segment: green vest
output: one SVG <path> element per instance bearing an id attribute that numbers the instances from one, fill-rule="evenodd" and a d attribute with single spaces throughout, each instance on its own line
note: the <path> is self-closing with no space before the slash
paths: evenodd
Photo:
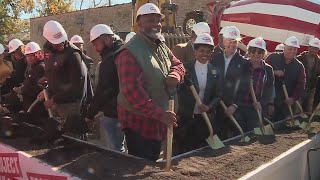
<path id="1" fill-rule="evenodd" d="M 171 64 L 169 53 L 169 48 L 163 43 L 154 50 L 144 41 L 137 34 L 129 42 L 119 49 L 117 53 L 124 49 L 128 49 L 142 69 L 143 73 L 143 87 L 155 104 L 162 108 L 163 110 L 167 110 L 168 106 L 169 97 L 166 91 L 165 80 L 170 70 Z M 133 109 L 132 105 L 129 103 L 122 93 L 122 88 L 120 83 L 119 86 L 119 92 L 117 102 L 127 110 L 134 113 L 141 114 Z"/>

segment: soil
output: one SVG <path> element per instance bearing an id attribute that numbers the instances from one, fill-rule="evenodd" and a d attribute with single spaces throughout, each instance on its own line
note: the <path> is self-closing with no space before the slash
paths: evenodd
<path id="1" fill-rule="evenodd" d="M 276 130 L 276 142 L 266 145 L 259 143 L 256 138 L 252 138 L 251 142 L 247 144 L 243 144 L 235 142 L 231 142 L 226 148 L 218 151 L 213 150 L 208 147 L 186 156 L 173 160 L 172 172 L 163 172 L 164 163 L 155 163 L 120 155 L 114 152 L 101 150 L 68 140 L 61 141 L 60 143 L 53 145 L 41 145 L 43 146 L 31 145 L 28 142 L 28 138 L 21 138 L 17 137 L 13 139 L 8 139 L 0 138 L 0 142 L 8 145 L 32 155 L 37 158 L 42 160 L 53 166 L 60 168 L 63 171 L 67 172 L 83 179 L 97 180 L 100 179 L 120 179 L 124 178 L 133 179 L 209 179 L 236 179 L 255 169 L 259 166 L 271 160 L 292 147 L 302 142 L 310 137 L 301 130 L 284 129 L 280 130 Z M 312 126 L 316 128 L 316 132 L 320 132 L 320 122 L 314 122 Z"/>

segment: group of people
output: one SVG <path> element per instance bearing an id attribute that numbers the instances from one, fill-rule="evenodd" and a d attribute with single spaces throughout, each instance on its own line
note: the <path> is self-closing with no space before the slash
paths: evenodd
<path id="1" fill-rule="evenodd" d="M 46 40 L 42 50 L 36 42 L 29 42 L 25 47 L 19 39 L 10 40 L 8 51 L 0 44 L 0 79 L 4 86 L 7 79 L 15 78 L 14 82 L 7 85 L 14 94 L 23 96 L 23 111 L 27 111 L 31 104 L 37 99 L 42 102 L 31 111 L 33 119 L 46 118 L 43 124 L 46 131 L 38 140 L 48 141 L 54 140 L 65 132 L 79 134 L 87 132 L 83 123 L 91 127 L 95 122 L 99 124 L 100 143 L 111 149 L 120 151 L 123 147 L 123 139 L 129 154 L 154 161 L 158 159 L 168 126 L 174 126 L 174 151 L 178 153 L 185 152 L 206 145 L 205 139 L 210 135 L 201 113 L 208 113 L 215 132 L 221 139 L 227 139 L 239 133 L 228 118 L 233 115 L 245 132 L 259 126 L 257 109 L 274 122 L 284 119 L 288 114 L 287 104 L 291 106 L 298 101 L 302 102 L 304 110 L 312 111 L 316 80 L 320 72 L 319 56 L 320 42 L 316 37 L 309 42 L 309 50 L 298 56 L 299 40 L 294 37 L 288 38 L 283 45 L 283 50 L 267 55 L 266 42 L 260 37 L 255 38 L 248 43 L 246 56 L 242 56 L 237 48 L 241 39 L 240 32 L 235 26 L 225 27 L 219 32 L 219 44 L 215 45 L 207 23 L 201 22 L 194 25 L 192 34 L 189 42 L 176 45 L 172 51 L 166 45 L 161 32 L 161 24 L 163 16 L 157 6 L 149 2 L 140 7 L 135 18 L 139 32 L 129 34 L 124 43 L 106 24 L 98 24 L 90 30 L 90 42 L 101 57 L 95 73 L 90 72 L 94 61 L 84 53 L 82 37 L 76 35 L 69 40 L 67 34 L 59 22 L 50 20 L 44 25 L 43 35 Z M 198 105 L 190 89 L 190 82 L 194 85 L 202 103 Z M 175 102 L 175 112 L 168 110 L 168 101 L 173 98 Z M 258 102 L 254 102 L 250 93 L 251 85 Z M 289 98 L 284 98 L 283 84 L 287 87 Z M 5 57 L 9 57 L 8 52 L 14 60 L 11 67 Z M 49 118 L 46 110 L 50 110 L 55 118 Z M 226 105 L 226 110 L 221 105 L 221 101 Z"/>

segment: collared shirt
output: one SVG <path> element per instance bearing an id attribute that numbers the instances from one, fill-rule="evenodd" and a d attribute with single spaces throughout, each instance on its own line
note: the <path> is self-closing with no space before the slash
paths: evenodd
<path id="1" fill-rule="evenodd" d="M 199 87 L 199 96 L 202 102 L 203 102 L 204 96 L 207 80 L 208 63 L 204 64 L 203 64 L 198 61 L 196 61 L 195 64 L 195 70 L 198 83 Z M 200 112 L 197 105 L 195 105 L 194 112 L 194 114 L 200 114 Z"/>
<path id="2" fill-rule="evenodd" d="M 130 112 L 120 105 L 117 106 L 118 112 L 118 120 L 120 121 L 122 129 L 129 128 L 138 133 L 144 138 L 149 139 L 158 140 L 162 140 L 166 134 L 166 130 L 167 126 L 163 123 L 159 121 L 161 115 L 163 111 L 160 107 L 156 105 L 145 90 L 143 86 L 143 73 L 142 69 L 135 59 L 135 57 L 129 52 L 131 51 L 125 49 L 119 53 L 116 59 L 116 64 L 118 73 L 119 81 L 120 86 L 121 84 L 123 94 L 131 105 L 135 108 L 134 109 L 143 114 L 143 116 Z M 171 64 L 170 71 L 168 76 L 174 77 L 180 80 L 184 75 L 185 71 L 182 63 L 170 52 L 171 60 Z M 125 86 L 129 84 L 132 86 Z"/>
<path id="3" fill-rule="evenodd" d="M 228 67 L 230 63 L 236 52 L 235 52 L 227 58 L 224 53 L 224 57 L 225 63 L 224 76 L 225 76 L 227 72 Z"/>

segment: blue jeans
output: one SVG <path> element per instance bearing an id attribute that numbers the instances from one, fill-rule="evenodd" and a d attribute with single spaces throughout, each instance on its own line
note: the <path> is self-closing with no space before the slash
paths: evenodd
<path id="1" fill-rule="evenodd" d="M 120 127 L 120 124 L 118 120 L 104 116 L 100 120 L 100 141 L 102 145 L 108 148 L 113 150 L 120 151 L 122 150 L 124 135 Z"/>

